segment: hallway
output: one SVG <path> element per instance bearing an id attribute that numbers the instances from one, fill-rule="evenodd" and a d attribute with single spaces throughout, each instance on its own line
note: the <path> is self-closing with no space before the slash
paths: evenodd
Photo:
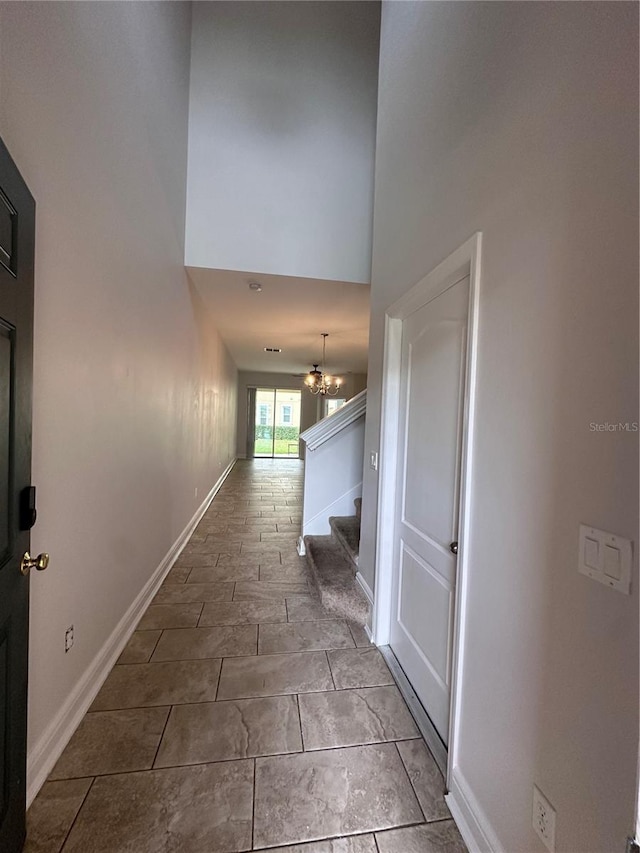
<path id="1" fill-rule="evenodd" d="M 443 801 L 444 783 L 380 655 L 360 627 L 335 619 L 321 608 L 308 584 L 305 561 L 297 556 L 303 466 L 300 461 L 238 461 L 178 559 L 29 812 L 27 853 L 169 853 L 230 853 L 267 848 L 297 853 L 462 853 L 466 849 Z"/>

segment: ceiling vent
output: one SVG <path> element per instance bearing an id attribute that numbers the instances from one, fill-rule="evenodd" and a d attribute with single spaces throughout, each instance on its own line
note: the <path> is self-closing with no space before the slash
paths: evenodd
<path id="1" fill-rule="evenodd" d="M 265 346 L 264 351 L 270 353 L 281 353 L 282 349 L 281 348 L 273 347 L 266 347 Z"/>

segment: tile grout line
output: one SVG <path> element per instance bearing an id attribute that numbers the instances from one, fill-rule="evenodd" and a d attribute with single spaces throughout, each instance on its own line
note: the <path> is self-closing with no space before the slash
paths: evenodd
<path id="1" fill-rule="evenodd" d="M 297 695 L 295 690 L 287 692 L 252 695 L 242 695 L 225 698 L 208 699 L 196 701 L 177 701 L 172 703 L 162 702 L 156 705 L 138 705 L 122 706 L 100 709 L 88 713 L 94 714 L 148 709 L 152 708 L 196 705 L 270 698 L 274 698 Z M 340 747 L 324 747 L 321 749 L 344 748 L 349 748 L 353 746 L 362 746 L 374 743 L 388 743 L 402 742 L 421 739 L 421 735 L 413 735 L 402 738 L 396 738 L 384 741 L 374 741 L 352 744 L 347 744 Z M 305 690 L 299 691 L 299 695 L 312 695 L 342 693 L 352 690 L 374 689 L 372 688 L 341 688 L 334 690 Z M 250 657 L 256 657 L 253 655 L 243 657 L 218 659 L 204 659 L 207 660 L 245 660 Z M 171 663 L 180 663 L 180 661 L 171 661 Z"/>
<path id="2" fill-rule="evenodd" d="M 300 706 L 300 701 L 299 694 L 295 694 L 298 713 L 299 728 L 300 732 L 301 739 L 302 753 L 306 752 L 304 742 L 304 737 L 302 727 L 302 718 Z"/>
<path id="3" fill-rule="evenodd" d="M 414 785 L 398 747 L 398 741 L 393 741 L 395 749 L 400 761 L 400 764 L 408 780 L 415 799 L 418 804 L 419 809 L 424 819 L 422 823 L 427 823 L 426 816 Z M 420 823 L 415 825 L 421 825 Z"/>
<path id="4" fill-rule="evenodd" d="M 253 781 L 252 804 L 251 838 L 251 850 L 255 849 L 255 816 L 256 794 L 257 761 L 255 756 L 253 759 Z"/>
<path id="5" fill-rule="evenodd" d="M 216 764 L 228 764 L 237 761 L 254 760 L 258 758 L 268 759 L 273 758 L 300 756 L 304 754 L 309 755 L 370 747 L 387 745 L 396 741 L 376 741 L 342 746 L 336 746 L 313 749 L 294 750 L 285 752 L 270 752 L 257 756 L 247 756 L 243 757 L 233 756 L 226 758 L 209 759 L 179 764 L 179 763 L 161 767 L 137 768 L 119 770 L 96 774 L 93 778 L 86 775 L 72 776 L 51 780 L 51 783 L 77 781 L 90 778 L 97 779 L 121 776 L 127 776 L 154 771 L 169 770 L 184 767 L 198 767 Z M 432 820 L 413 821 L 411 825 L 419 826 L 452 821 L 454 817 L 445 817 Z M 246 701 L 244 700 L 221 700 L 222 703 L 229 701 Z M 170 706 L 172 711 L 174 707 L 186 707 L 188 706 Z M 193 703 L 197 705 L 214 703 Z M 258 697 L 262 698 L 275 698 L 273 697 Z"/>
<path id="6" fill-rule="evenodd" d="M 161 639 L 165 632 L 165 629 L 161 629 L 158 637 L 151 653 L 146 663 L 150 663 L 156 651 Z"/>
<path id="7" fill-rule="evenodd" d="M 216 702 L 218 701 L 218 696 L 221 679 L 222 674 L 222 670 L 225 658 L 224 657 L 220 659 L 220 667 L 218 672 L 218 676 L 216 686 L 216 688 L 213 701 Z M 188 703 L 182 703 L 185 704 L 190 704 Z"/>
<path id="8" fill-rule="evenodd" d="M 81 804 L 76 813 L 66 834 L 65 834 L 63 842 L 60 848 L 60 853 L 63 853 L 64 849 L 66 846 L 70 835 L 77 821 L 81 811 L 84 806 L 97 778 L 95 775 L 91 781 L 86 793 L 82 800 Z M 88 777 L 79 777 L 83 779 Z"/>
<path id="9" fill-rule="evenodd" d="M 325 654 L 329 671 L 333 685 L 333 687 L 334 693 L 337 689 L 330 662 L 328 654 L 328 650 L 325 650 Z M 324 692 L 331 692 L 329 691 L 321 691 Z"/>
<path id="10" fill-rule="evenodd" d="M 169 720 L 173 712 L 175 706 L 171 705 L 166 716 L 162 732 L 160 737 L 158 743 L 151 766 L 151 767 L 147 769 L 155 769 L 155 765 L 157 760 L 161 745 L 165 735 Z"/>
<path id="11" fill-rule="evenodd" d="M 324 845 L 325 842 L 329 842 L 365 838 L 370 835 L 373 839 L 375 844 L 375 834 L 378 833 L 392 831 L 399 829 L 411 828 L 417 824 L 403 824 L 399 826 L 393 826 L 380 830 L 372 829 L 359 831 L 346 834 L 325 836 L 307 841 L 293 842 L 293 848 L 297 851 L 300 845 L 306 849 L 311 845 Z M 263 853 L 278 853 L 283 849 L 279 843 L 275 845 L 271 844 L 266 847 L 256 848 Z M 379 849 L 376 844 L 376 851 L 379 853 Z M 323 847 L 323 853 L 326 848 Z"/>
<path id="12" fill-rule="evenodd" d="M 353 642 L 355 647 L 358 648 L 356 638 L 350 625 L 348 619 L 347 621 L 347 625 L 349 629 L 350 634 L 351 634 Z"/>

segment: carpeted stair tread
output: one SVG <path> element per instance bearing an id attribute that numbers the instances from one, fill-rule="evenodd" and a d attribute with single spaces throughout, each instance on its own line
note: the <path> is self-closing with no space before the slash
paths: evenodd
<path id="1" fill-rule="evenodd" d="M 355 580 L 353 565 L 345 556 L 343 549 L 332 536 L 304 536 L 307 559 L 323 606 L 329 611 L 341 617 L 364 625 L 368 616 L 369 605 L 366 597 Z"/>
<path id="2" fill-rule="evenodd" d="M 329 523 L 334 537 L 340 545 L 344 548 L 346 555 L 353 563 L 357 568 L 358 564 L 360 535 L 360 520 L 355 516 L 350 516 L 340 517 L 334 516 L 329 518 Z"/>
<path id="3" fill-rule="evenodd" d="M 354 499 L 354 503 L 356 512 L 356 516 L 360 521 L 361 517 L 361 514 L 362 498 L 358 498 Z"/>

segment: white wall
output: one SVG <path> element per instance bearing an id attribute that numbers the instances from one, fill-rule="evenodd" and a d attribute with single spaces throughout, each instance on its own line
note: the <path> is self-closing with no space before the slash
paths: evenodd
<path id="1" fill-rule="evenodd" d="M 545 850 L 531 829 L 532 784 L 538 783 L 557 811 L 557 851 L 621 851 L 634 826 L 634 792 L 638 747 L 638 589 L 636 564 L 633 596 L 625 597 L 577 574 L 578 524 L 584 522 L 632 538 L 638 542 L 638 435 L 592 432 L 590 422 L 638 421 L 638 9 L 631 3 L 385 3 L 382 19 L 366 453 L 378 448 L 383 310 L 476 231 L 484 232 L 479 351 L 478 399 L 469 584 L 470 606 L 465 647 L 459 769 L 505 852 L 528 853 Z M 371 584 L 377 477 L 366 465 L 360 569 Z"/>
<path id="2" fill-rule="evenodd" d="M 320 2 L 203 2 L 194 4 L 192 50 L 186 248 L 186 263 L 190 266 L 358 282 L 369 282 L 380 8 L 378 3 Z"/>
<path id="3" fill-rule="evenodd" d="M 305 450 L 305 469 L 302 524 L 301 536 L 314 535 L 329 535 L 331 531 L 329 520 L 331 516 L 355 516 L 354 500 L 362 495 L 362 463 L 365 428 L 365 418 L 362 414 L 358 419 L 345 426 L 341 430 L 312 451 L 303 443 Z"/>
<path id="4" fill-rule="evenodd" d="M 235 454 L 236 370 L 197 296 L 190 293 L 183 266 L 190 30 L 190 3 L 27 3 L 1 5 L 0 132 L 37 201 L 33 479 L 38 491 L 38 522 L 32 535 L 33 549 L 51 552 L 48 572 L 32 576 L 29 742 L 32 751 L 117 624 Z M 75 625 L 75 647 L 64 655 L 65 628 Z"/>

